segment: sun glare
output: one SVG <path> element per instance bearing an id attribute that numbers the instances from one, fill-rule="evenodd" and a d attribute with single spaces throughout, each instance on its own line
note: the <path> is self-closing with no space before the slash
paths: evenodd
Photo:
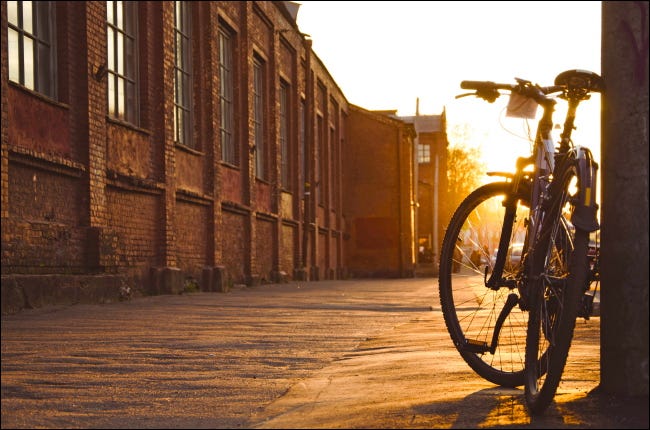
<path id="1" fill-rule="evenodd" d="M 502 97 L 492 104 L 470 97 L 456 99 L 456 95 L 466 92 L 459 87 L 462 80 L 488 80 L 505 83 L 515 83 L 515 77 L 529 80 L 543 86 L 552 85 L 556 75 L 568 69 L 584 69 L 600 73 L 601 1 L 565 1 L 495 2 L 463 1 L 412 2 L 302 1 L 298 16 L 298 26 L 312 38 L 314 50 L 350 102 L 370 110 L 398 110 L 398 115 L 411 116 L 418 112 L 423 115 L 438 115 L 446 111 L 450 144 L 480 147 L 487 170 L 512 171 L 517 156 L 529 156 L 537 122 L 504 118 L 508 97 Z M 589 147 L 598 161 L 600 157 L 600 98 L 594 94 L 591 100 L 582 103 L 578 111 L 573 139 L 575 143 Z M 555 122 L 561 125 L 564 120 L 564 101 L 558 99 Z"/>

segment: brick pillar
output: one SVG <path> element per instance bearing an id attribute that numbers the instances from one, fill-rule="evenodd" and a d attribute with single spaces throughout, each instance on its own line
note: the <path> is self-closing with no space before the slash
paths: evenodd
<path id="1" fill-rule="evenodd" d="M 108 220 L 106 190 L 106 163 L 107 157 L 106 146 L 107 126 L 106 122 L 107 106 L 107 83 L 105 70 L 107 65 L 106 16 L 106 2 L 84 2 L 86 10 L 85 31 L 87 51 L 87 63 L 88 73 L 90 77 L 87 81 L 87 102 L 88 106 L 87 119 L 88 127 L 87 131 L 88 151 L 87 157 L 88 177 L 88 244 L 87 249 L 88 265 L 107 269 L 114 265 L 110 251 L 115 244 L 108 229 Z"/>
<path id="2" fill-rule="evenodd" d="M 607 87 L 603 105 L 603 132 L 601 164 L 603 206 L 601 210 L 601 275 L 602 281 L 601 304 L 601 386 L 605 392 L 622 395 L 648 395 L 648 187 L 648 45 L 648 2 L 621 2 L 605 1 L 602 5 L 602 73 Z"/>
<path id="3" fill-rule="evenodd" d="M 174 40 L 175 36 L 174 29 L 174 16 L 175 10 L 173 2 L 162 2 L 162 31 L 164 46 L 169 49 L 162 49 L 164 71 L 162 75 L 163 83 L 163 129 L 164 159 L 164 179 L 165 183 L 164 200 L 164 223 L 163 227 L 164 235 L 164 254 L 162 260 L 162 265 L 169 268 L 177 266 L 176 258 L 174 214 L 176 202 L 175 160 L 174 127 L 174 81 L 175 69 Z"/>
<path id="4" fill-rule="evenodd" d="M 1 214 L 0 218 L 4 221 L 9 215 L 9 206 L 8 151 L 8 106 L 7 102 L 8 84 L 8 67 L 7 48 L 2 48 L 1 75 L 1 91 L 0 97 L 2 98 L 1 129 L 1 172 L 0 177 L 1 203 L 0 208 Z M 7 2 L 1 2 L 1 29 L 7 29 Z M 7 47 L 7 31 L 2 31 L 1 38 L 1 47 Z M 5 243 L 4 229 L 2 229 L 2 242 Z"/>

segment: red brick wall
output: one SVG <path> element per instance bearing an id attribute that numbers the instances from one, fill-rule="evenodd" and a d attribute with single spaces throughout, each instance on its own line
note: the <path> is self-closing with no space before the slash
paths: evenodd
<path id="1" fill-rule="evenodd" d="M 32 273 L 48 273 L 54 270 L 66 272 L 82 272 L 85 264 L 83 257 L 85 242 L 85 231 L 79 227 L 79 220 L 81 196 L 78 179 L 16 163 L 12 163 L 9 179 L 9 193 L 11 200 L 8 219 L 3 220 L 3 244 L 2 248 L 3 272 Z"/>
<path id="2" fill-rule="evenodd" d="M 274 260 L 276 256 L 275 248 L 277 241 L 277 236 L 275 230 L 276 221 L 259 217 L 255 220 L 256 236 L 254 245 L 255 253 L 255 265 L 253 269 L 254 274 L 259 275 L 262 281 L 271 281 L 273 278 L 272 274 L 274 269 Z"/>
<path id="3" fill-rule="evenodd" d="M 9 144 L 34 150 L 38 152 L 57 155 L 70 158 L 71 154 L 71 142 L 69 132 L 69 111 L 64 105 L 58 105 L 43 98 L 37 97 L 35 93 L 27 93 L 10 85 L 8 98 L 13 102 L 9 105 L 8 114 L 8 122 L 13 125 L 9 130 Z"/>
<path id="4" fill-rule="evenodd" d="M 327 279 L 326 275 L 329 267 L 328 264 L 328 249 L 329 245 L 328 240 L 328 236 L 326 232 L 320 231 L 318 235 L 318 245 L 317 264 L 319 276 L 319 280 Z"/>
<path id="5" fill-rule="evenodd" d="M 344 146 L 344 205 L 350 240 L 346 241 L 346 264 L 351 276 L 405 276 L 412 268 L 410 257 L 412 250 L 409 221 L 412 180 L 410 166 L 412 154 L 408 148 L 413 142 L 407 137 L 409 128 L 401 121 L 355 107 L 350 109 L 346 140 L 356 144 Z"/>
<path id="6" fill-rule="evenodd" d="M 220 245 L 227 251 L 223 253 L 223 263 L 230 281 L 236 283 L 246 283 L 246 278 L 248 271 L 247 261 L 248 255 L 247 247 L 248 235 L 248 215 L 224 210 L 222 213 L 222 242 Z"/>
<path id="7" fill-rule="evenodd" d="M 175 224 L 175 228 L 177 236 L 184 239 L 178 241 L 176 246 L 178 267 L 184 272 L 196 279 L 200 279 L 201 269 L 207 264 L 208 256 L 208 241 L 210 237 L 208 232 L 210 207 L 198 204 L 177 200 L 174 214 Z"/>
<path id="8" fill-rule="evenodd" d="M 116 233 L 117 241 L 114 253 L 111 257 L 113 264 L 130 272 L 144 274 L 152 267 L 159 266 L 162 237 L 162 226 L 160 222 L 160 214 L 162 210 L 161 199 L 159 195 L 143 193 L 136 191 L 127 190 L 108 187 L 106 191 L 108 223 L 112 231 Z"/>
<path id="9" fill-rule="evenodd" d="M 297 263 L 296 257 L 298 247 L 297 238 L 298 240 L 297 231 L 297 226 L 283 224 L 281 228 L 281 239 L 279 257 L 280 270 L 284 272 L 290 277 L 293 275 L 293 271 L 296 267 Z"/>
<path id="10" fill-rule="evenodd" d="M 175 147 L 173 140 L 173 2 L 138 2 L 138 69 L 139 121 L 133 125 L 107 118 L 107 79 L 100 71 L 106 66 L 106 4 L 102 2 L 57 2 L 57 65 L 58 97 L 53 102 L 7 81 L 7 50 L 2 51 L 2 272 L 45 271 L 52 274 L 77 271 L 131 274 L 134 287 L 147 292 L 147 272 L 152 268 L 178 269 L 194 278 L 206 266 L 225 266 L 232 282 L 246 282 L 256 277 L 271 281 L 278 269 L 292 276 L 305 253 L 310 256 L 309 265 L 320 270 L 320 278 L 344 264 L 337 241 L 343 232 L 341 191 L 340 144 L 343 132 L 338 119 L 348 110 L 347 101 L 323 64 L 309 50 L 311 45 L 286 18 L 279 2 L 193 2 L 194 147 Z M 236 32 L 235 84 L 236 136 L 241 157 L 239 167 L 221 163 L 217 27 L 221 18 Z M 255 181 L 250 133 L 252 72 L 250 60 L 255 51 L 267 61 L 268 128 L 265 135 L 269 149 L 269 181 Z M 288 191 L 279 186 L 278 93 L 280 78 L 290 83 L 290 139 L 294 177 Z M 327 195 L 323 207 L 299 194 L 305 180 L 314 184 L 322 178 Z M 302 172 L 299 105 L 304 97 L 307 115 L 305 129 L 309 173 Z M 314 143 L 317 115 L 321 115 L 324 170 L 314 177 L 317 154 Z M 303 241 L 303 204 L 308 206 L 315 229 L 308 242 Z M 6 2 L 3 2 L 2 41 L 7 46 Z"/>

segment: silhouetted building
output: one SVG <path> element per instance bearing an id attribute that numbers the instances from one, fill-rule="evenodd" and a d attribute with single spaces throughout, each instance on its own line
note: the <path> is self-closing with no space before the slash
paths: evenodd
<path id="1" fill-rule="evenodd" d="M 446 131 L 446 113 L 443 109 L 442 115 L 419 115 L 398 117 L 405 122 L 412 124 L 415 128 L 417 135 L 415 142 L 416 152 L 416 161 L 415 165 L 417 180 L 416 192 L 418 205 L 417 220 L 418 263 L 422 266 L 430 266 L 436 275 L 440 250 L 445 230 L 454 208 L 449 208 L 447 204 L 448 187 L 447 174 L 447 153 L 448 141 Z"/>

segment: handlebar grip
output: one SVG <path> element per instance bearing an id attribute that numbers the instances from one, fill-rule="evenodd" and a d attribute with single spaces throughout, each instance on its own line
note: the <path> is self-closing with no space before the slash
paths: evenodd
<path id="1" fill-rule="evenodd" d="M 496 88 L 496 84 L 494 82 L 488 81 L 478 81 L 462 80 L 460 86 L 463 89 L 470 89 L 475 90 L 489 88 Z"/>

